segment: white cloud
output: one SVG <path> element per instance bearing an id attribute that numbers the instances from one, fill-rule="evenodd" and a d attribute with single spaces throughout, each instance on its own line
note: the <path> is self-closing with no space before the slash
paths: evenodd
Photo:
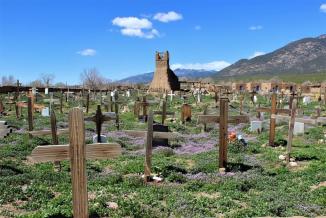
<path id="1" fill-rule="evenodd" d="M 151 39 L 157 36 L 159 36 L 159 32 L 155 29 L 152 26 L 152 22 L 145 18 L 129 17 L 117 17 L 112 20 L 113 25 L 121 27 L 121 31 L 120 29 L 121 34 L 126 36 L 133 37 L 137 37 L 142 38 Z"/>
<path id="2" fill-rule="evenodd" d="M 320 10 L 324 13 L 326 13 L 326 3 L 322 4 L 321 3 Z"/>
<path id="3" fill-rule="evenodd" d="M 130 17 L 117 17 L 112 20 L 112 24 L 123 28 L 134 29 L 148 29 L 152 28 L 152 22 L 145 18 Z"/>
<path id="4" fill-rule="evenodd" d="M 196 28 L 194 29 L 198 31 L 202 29 L 203 28 L 199 25 L 197 25 L 193 28 Z"/>
<path id="5" fill-rule="evenodd" d="M 158 13 L 154 15 L 153 19 L 156 20 L 160 21 L 161 22 L 167 23 L 171 21 L 175 21 L 183 19 L 183 18 L 182 14 L 179 14 L 173 11 L 171 11 L 167 13 Z"/>
<path id="6" fill-rule="evenodd" d="M 79 54 L 83 56 L 95 56 L 96 54 L 96 50 L 92 49 L 85 49 L 81 51 L 78 51 L 77 54 Z"/>
<path id="7" fill-rule="evenodd" d="M 250 26 L 249 29 L 249 30 L 254 31 L 260 30 L 264 28 L 262 27 L 264 26 L 258 25 L 254 26 Z"/>
<path id="8" fill-rule="evenodd" d="M 264 55 L 266 53 L 261 51 L 255 51 L 257 52 L 253 52 L 255 53 L 253 54 L 248 58 L 250 59 L 254 58 L 258 56 Z"/>
<path id="9" fill-rule="evenodd" d="M 122 35 L 129 36 L 133 36 L 143 38 L 151 39 L 157 36 L 159 36 L 159 32 L 155 29 L 152 29 L 149 31 L 144 32 L 142 29 L 137 29 L 127 28 L 123 28 L 125 29 L 121 29 L 121 31 Z"/>
<path id="10" fill-rule="evenodd" d="M 171 65 L 171 69 L 186 69 L 203 70 L 214 70 L 218 71 L 224 68 L 229 66 L 231 64 L 225 61 L 212 61 L 214 62 L 202 63 L 196 63 L 178 64 L 179 63 Z"/>

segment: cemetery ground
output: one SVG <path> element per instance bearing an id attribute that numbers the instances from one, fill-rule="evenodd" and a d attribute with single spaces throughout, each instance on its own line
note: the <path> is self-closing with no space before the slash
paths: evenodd
<path id="1" fill-rule="evenodd" d="M 229 125 L 229 130 L 234 130 L 248 141 L 247 147 L 236 142 L 228 144 L 228 161 L 226 173 L 219 172 L 218 161 L 218 125 L 207 124 L 207 132 L 202 132 L 202 125 L 197 124 L 197 115 L 203 113 L 205 105 L 209 105 L 209 114 L 218 114 L 213 96 L 205 96 L 202 102 L 196 105 L 193 98 L 188 100 L 192 108 L 192 121 L 184 125 L 180 123 L 180 114 L 181 100 L 174 96 L 172 104 L 168 98 L 167 110 L 176 112 L 175 119 L 167 118 L 166 123 L 169 127 L 169 131 L 176 133 L 179 137 L 169 141 L 170 146 L 153 147 L 152 171 L 162 177 L 164 181 L 144 183 L 142 176 L 144 172 L 145 137 L 133 138 L 124 133 L 123 130 L 147 130 L 147 124 L 138 121 L 132 112 L 133 102 L 128 103 L 129 112 L 119 112 L 120 131 L 116 130 L 114 121 L 103 123 L 102 133 L 108 136 L 109 140 L 121 143 L 123 154 L 115 159 L 87 161 L 88 197 L 89 213 L 91 217 L 262 217 L 266 216 L 279 217 L 304 216 L 312 217 L 326 215 L 326 150 L 325 137 L 326 127 L 320 126 L 312 127 L 304 134 L 294 137 L 291 156 L 299 166 L 289 167 L 279 157 L 286 152 L 286 146 L 268 147 L 268 130 L 258 133 L 249 131 L 249 124 Z M 27 109 L 23 108 L 22 118 L 17 119 L 14 109 L 2 118 L 16 130 L 7 137 L 0 140 L 0 217 L 72 217 L 72 199 L 70 165 L 68 161 L 61 161 L 62 168 L 59 172 L 53 163 L 32 164 L 28 157 L 36 146 L 52 144 L 51 136 L 43 136 L 30 138 L 28 134 Z M 77 101 L 70 101 L 64 104 L 64 114 L 60 113 L 58 107 L 55 108 L 58 128 L 68 128 L 68 110 L 81 104 Z M 50 119 L 35 112 L 34 123 L 34 130 L 50 129 Z M 276 126 L 276 142 L 287 140 L 288 130 L 288 123 L 284 122 Z M 92 137 L 95 133 L 95 123 L 86 121 L 86 143 L 92 143 Z M 244 110 L 254 117 L 256 113 L 247 95 L 245 99 Z M 99 101 L 91 101 L 88 116 L 94 114 Z M 305 113 L 311 115 L 317 103 L 312 103 L 304 107 Z M 229 115 L 239 114 L 236 101 L 229 109 Z M 59 135 L 59 144 L 68 144 L 69 140 L 68 135 Z M 260 106 L 271 107 L 265 98 L 259 97 Z M 154 120 L 160 122 L 159 114 Z M 156 111 L 160 106 L 151 106 Z"/>

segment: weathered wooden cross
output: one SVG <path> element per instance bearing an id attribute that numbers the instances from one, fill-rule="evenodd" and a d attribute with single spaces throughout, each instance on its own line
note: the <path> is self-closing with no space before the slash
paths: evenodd
<path id="1" fill-rule="evenodd" d="M 237 124 L 241 123 L 245 123 L 249 122 L 249 117 L 244 115 L 232 116 L 228 116 L 228 113 L 229 99 L 225 97 L 224 97 L 220 99 L 220 114 L 219 116 L 215 115 L 198 115 L 198 123 L 204 124 L 211 123 L 219 123 L 219 168 L 226 168 L 227 162 L 227 155 L 228 135 L 228 123 L 233 123 Z"/>
<path id="2" fill-rule="evenodd" d="M 152 149 L 153 139 L 173 139 L 177 137 L 177 134 L 170 132 L 154 132 L 153 129 L 153 112 L 151 111 L 149 112 L 148 121 L 148 126 L 147 131 L 141 131 L 125 130 L 124 133 L 131 136 L 136 137 L 146 137 L 145 153 L 144 170 L 144 178 L 145 182 L 147 182 L 151 181 L 152 163 Z"/>
<path id="3" fill-rule="evenodd" d="M 168 112 L 167 109 L 167 104 L 165 100 L 163 100 L 162 105 L 162 111 L 155 111 L 153 112 L 155 116 L 156 115 L 161 115 L 162 117 L 161 123 L 164 124 L 165 120 L 167 115 L 175 116 L 175 112 Z"/>
<path id="4" fill-rule="evenodd" d="M 277 97 L 276 93 L 273 93 L 271 97 L 271 108 L 257 108 L 256 111 L 260 113 L 263 112 L 267 112 L 271 114 L 270 118 L 270 122 L 269 139 L 269 145 L 272 146 L 274 145 L 275 135 L 276 122 L 275 115 L 278 114 L 284 114 L 289 115 L 291 111 L 292 110 L 286 109 L 278 109 L 277 106 Z"/>
<path id="5" fill-rule="evenodd" d="M 92 160 L 93 159 L 109 159 L 121 155 L 121 146 L 116 143 L 109 143 L 85 144 L 85 131 L 84 116 L 82 110 L 75 108 L 69 112 L 69 144 L 65 145 L 57 145 L 37 146 L 32 152 L 30 158 L 33 162 L 37 163 L 70 160 L 72 180 L 73 216 L 77 218 L 88 218 L 88 203 L 87 182 L 86 159 Z"/>
<path id="6" fill-rule="evenodd" d="M 102 114 L 101 110 L 101 106 L 99 104 L 97 107 L 96 113 L 93 117 L 89 117 L 85 118 L 85 121 L 91 121 L 95 122 L 96 126 L 97 138 L 97 142 L 100 143 L 101 143 L 101 131 L 102 125 L 105 121 L 118 120 L 116 119 L 117 115 L 114 113 L 112 113 Z"/>

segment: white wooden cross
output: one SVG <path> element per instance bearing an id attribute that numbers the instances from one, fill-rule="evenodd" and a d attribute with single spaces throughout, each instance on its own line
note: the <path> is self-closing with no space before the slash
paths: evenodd
<path id="1" fill-rule="evenodd" d="M 65 145 L 57 145 L 37 146 L 32 152 L 30 158 L 33 162 L 38 163 L 53 161 L 57 161 L 70 160 L 71 166 L 72 181 L 73 215 L 77 218 L 88 218 L 88 206 L 87 183 L 86 163 L 86 159 L 106 159 L 116 157 L 121 155 L 121 146 L 116 143 L 109 143 L 85 144 L 85 128 L 83 111 L 78 108 L 73 108 L 69 114 L 69 139 L 70 143 Z"/>
<path id="2" fill-rule="evenodd" d="M 167 94 L 171 97 L 170 98 L 171 103 L 173 100 L 173 96 L 175 96 L 175 95 L 172 90 L 171 90 L 170 94 Z"/>

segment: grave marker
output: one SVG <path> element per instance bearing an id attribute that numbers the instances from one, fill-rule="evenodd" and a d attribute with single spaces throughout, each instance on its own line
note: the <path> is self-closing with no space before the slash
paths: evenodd
<path id="1" fill-rule="evenodd" d="M 198 115 L 198 123 L 203 123 L 201 124 L 210 123 L 219 123 L 219 168 L 226 168 L 227 163 L 227 159 L 228 129 L 228 123 L 236 123 L 236 124 L 249 122 L 249 117 L 244 115 L 234 116 L 228 116 L 228 106 L 229 99 L 225 97 L 224 97 L 220 99 L 220 114 L 219 116 L 215 115 Z"/>
<path id="2" fill-rule="evenodd" d="M 107 159 L 121 155 L 121 146 L 115 143 L 95 144 L 85 144 L 85 128 L 83 112 L 77 108 L 73 108 L 69 114 L 69 139 L 70 143 L 67 145 L 57 145 L 39 146 L 34 149 L 30 157 L 33 161 L 37 163 L 53 161 L 57 161 L 70 160 L 71 166 L 73 208 L 73 216 L 80 218 L 88 218 L 88 207 L 87 184 L 86 159 Z"/>

